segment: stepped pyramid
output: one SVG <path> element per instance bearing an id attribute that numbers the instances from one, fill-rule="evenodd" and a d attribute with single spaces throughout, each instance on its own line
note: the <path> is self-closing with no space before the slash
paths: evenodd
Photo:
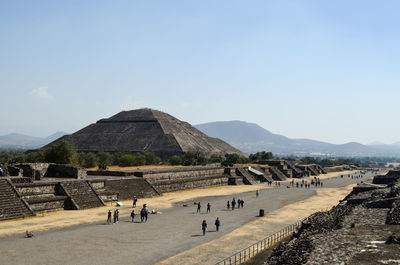
<path id="1" fill-rule="evenodd" d="M 186 122 L 181 121 L 166 113 L 148 108 L 128 111 L 123 111 L 107 119 L 102 119 L 70 135 L 64 136 L 49 144 L 49 146 L 61 140 L 65 140 L 75 145 L 78 151 L 87 152 L 97 152 L 101 151 L 110 152 L 132 152 L 149 151 L 154 153 L 164 159 L 176 154 L 182 154 L 189 151 L 199 152 L 207 156 L 214 154 L 222 155 L 234 153 L 246 156 L 247 154 L 241 152 L 220 139 L 209 137 Z"/>

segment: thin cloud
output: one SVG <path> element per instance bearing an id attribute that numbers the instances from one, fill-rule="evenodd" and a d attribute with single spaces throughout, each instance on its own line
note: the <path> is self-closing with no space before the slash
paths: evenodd
<path id="1" fill-rule="evenodd" d="M 50 100 L 54 99 L 54 97 L 48 93 L 47 89 L 49 88 L 47 87 L 38 87 L 40 88 L 33 89 L 30 93 L 30 94 L 35 96 L 41 99 Z"/>

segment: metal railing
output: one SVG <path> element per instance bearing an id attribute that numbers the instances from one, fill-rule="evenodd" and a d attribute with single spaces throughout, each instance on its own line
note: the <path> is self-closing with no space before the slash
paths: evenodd
<path id="1" fill-rule="evenodd" d="M 245 262 L 251 258 L 255 256 L 260 252 L 268 248 L 281 241 L 285 238 L 291 235 L 299 229 L 303 221 L 309 218 L 307 217 L 295 223 L 285 227 L 277 232 L 257 242 L 242 250 L 237 252 L 229 257 L 222 260 L 216 263 L 215 265 L 236 265 L 241 264 Z M 329 210 L 331 208 L 327 208 L 317 211 L 320 212 L 324 212 Z"/>

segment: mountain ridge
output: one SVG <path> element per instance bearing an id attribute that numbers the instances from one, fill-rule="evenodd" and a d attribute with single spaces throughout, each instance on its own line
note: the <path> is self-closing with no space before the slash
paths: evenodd
<path id="1" fill-rule="evenodd" d="M 289 138 L 283 135 L 275 134 L 262 127 L 255 123 L 251 123 L 242 121 L 235 120 L 233 121 L 221 121 L 206 123 L 195 125 L 195 127 L 212 137 L 220 138 L 244 152 L 253 153 L 261 151 L 270 151 L 279 155 L 294 155 L 303 156 L 307 155 L 336 156 L 348 156 L 352 157 L 359 156 L 400 156 L 400 146 L 391 145 L 386 147 L 369 146 L 356 142 L 350 142 L 342 144 L 334 144 L 326 142 L 302 138 Z M 258 137 L 251 137 L 255 135 Z"/>

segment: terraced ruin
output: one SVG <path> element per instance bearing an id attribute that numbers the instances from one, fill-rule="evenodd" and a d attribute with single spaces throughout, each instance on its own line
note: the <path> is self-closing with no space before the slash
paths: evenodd
<path id="1" fill-rule="evenodd" d="M 337 206 L 326 212 L 319 212 L 312 215 L 303 222 L 298 232 L 293 235 L 289 241 L 279 244 L 270 256 L 263 264 L 273 265 L 280 264 L 400 264 L 400 171 L 391 171 L 385 175 L 376 175 L 371 183 L 364 183 L 357 185 L 349 195 Z"/>
<path id="2" fill-rule="evenodd" d="M 200 166 L 128 171 L 90 171 L 68 165 L 47 164 L 43 163 L 21 164 L 3 166 L 6 175 L 0 178 L 0 188 L 2 192 L 0 198 L 1 220 L 31 216 L 38 213 L 57 210 L 77 210 L 104 206 L 106 202 L 131 199 L 135 196 L 139 198 L 157 196 L 165 192 L 226 185 L 252 185 L 265 182 L 282 181 L 292 176 L 291 170 L 283 166 L 287 164 L 283 160 L 278 162 L 281 168 L 267 165 L 265 160 L 260 165 L 236 167 L 224 167 L 220 165 Z M 314 172 L 295 167 L 297 171 L 306 176 Z"/>

